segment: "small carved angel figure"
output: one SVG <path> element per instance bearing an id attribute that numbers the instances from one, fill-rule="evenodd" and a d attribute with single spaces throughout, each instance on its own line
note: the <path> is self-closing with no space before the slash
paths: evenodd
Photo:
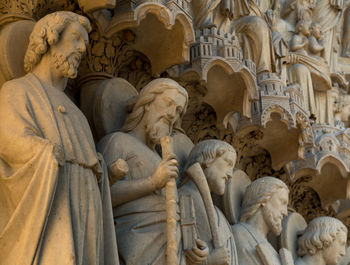
<path id="1" fill-rule="evenodd" d="M 310 27 L 310 36 L 308 37 L 309 47 L 309 52 L 313 55 L 315 55 L 323 58 L 324 60 L 325 58 L 325 53 L 324 42 L 322 32 L 319 24 L 314 22 L 313 22 Z"/>
<path id="2" fill-rule="evenodd" d="M 310 33 L 309 30 L 309 24 L 304 20 L 300 20 L 296 25 L 295 35 L 292 38 L 290 45 L 290 49 L 291 51 L 300 53 L 307 54 L 308 44 L 308 37 Z"/>

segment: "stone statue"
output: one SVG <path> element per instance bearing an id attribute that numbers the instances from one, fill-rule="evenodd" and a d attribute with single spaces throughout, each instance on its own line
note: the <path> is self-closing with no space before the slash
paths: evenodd
<path id="1" fill-rule="evenodd" d="M 226 18 L 232 21 L 233 16 L 234 4 L 234 0 L 193 0 L 192 4 L 194 19 L 194 27 L 201 29 L 215 27 L 220 28 L 221 25 L 217 25 L 215 18 L 221 15 Z M 220 24 L 223 22 L 219 23 Z"/>
<path id="2" fill-rule="evenodd" d="M 37 22 L 30 36 L 30 41 L 24 60 L 25 70 L 29 73 L 21 78 L 15 79 L 4 84 L 0 92 L 0 115 L 2 122 L 0 126 L 0 258 L 1 264 L 21 264 L 25 265 L 36 264 L 119 264 L 116 241 L 113 232 L 113 223 L 108 180 L 103 161 L 96 152 L 92 135 L 87 121 L 82 113 L 64 93 L 68 78 L 75 78 L 80 61 L 88 43 L 88 34 L 91 29 L 88 19 L 71 12 L 57 12 L 46 16 Z"/>
<path id="3" fill-rule="evenodd" d="M 228 179 L 232 177 L 233 170 L 236 160 L 236 153 L 232 146 L 225 142 L 217 140 L 206 140 L 197 144 L 192 150 L 190 154 L 186 165 L 187 173 L 184 179 L 184 184 L 179 191 L 181 201 L 183 205 L 192 205 L 183 201 L 187 198 L 193 202 L 194 207 L 193 214 L 196 220 L 196 227 L 192 228 L 198 232 L 198 238 L 204 241 L 209 248 L 210 252 L 205 264 L 211 264 L 216 265 L 225 264 L 229 265 L 234 264 L 238 265 L 235 244 L 230 225 L 221 211 L 212 203 L 211 193 L 221 196 L 224 194 Z M 181 207 L 181 222 L 184 227 L 183 219 L 188 220 L 188 216 L 191 211 Z M 198 251 L 194 242 L 191 243 L 190 250 L 185 254 L 192 258 L 192 252 Z M 187 241 L 186 237 L 191 237 L 188 232 L 183 232 L 183 242 Z M 191 246 L 195 247 L 192 251 Z M 186 249 L 186 244 L 183 245 Z"/>
<path id="4" fill-rule="evenodd" d="M 295 34 L 292 38 L 290 46 L 290 50 L 294 52 L 305 54 L 307 54 L 308 46 L 308 37 L 310 33 L 309 28 L 309 23 L 305 20 L 300 20 L 296 25 Z"/>
<path id="5" fill-rule="evenodd" d="M 347 235 L 347 229 L 343 223 L 337 219 L 324 216 L 313 219 L 309 224 L 298 241 L 299 246 L 298 253 L 301 257 L 295 261 L 295 265 L 337 265 L 341 257 L 345 255 L 346 251 Z"/>
<path id="6" fill-rule="evenodd" d="M 350 9 L 348 5 L 346 9 L 344 12 L 344 22 L 343 27 L 342 46 L 342 56 L 346 57 L 350 57 L 350 25 Z"/>
<path id="7" fill-rule="evenodd" d="M 324 59 L 319 56 L 311 56 L 309 53 L 309 49 L 313 53 L 317 51 L 321 52 L 322 50 L 321 45 L 315 37 L 311 37 L 311 40 L 309 44 L 310 37 L 309 22 L 305 20 L 299 20 L 296 26 L 296 33 L 291 40 L 289 57 L 288 78 L 290 84 L 297 83 L 299 84 L 303 92 L 305 107 L 310 113 L 310 117 L 320 123 L 324 123 L 333 124 L 333 119 L 332 108 L 330 98 L 327 93 L 331 88 L 331 84 L 329 68 L 325 62 Z M 316 35 L 318 29 L 317 24 L 313 24 L 313 35 Z M 318 85 L 314 85 L 315 82 Z"/>
<path id="8" fill-rule="evenodd" d="M 310 72 L 307 67 L 303 64 L 299 63 L 296 56 L 291 55 L 292 60 L 291 61 L 292 65 L 288 68 L 288 78 L 290 83 L 297 83 L 301 86 L 304 98 L 304 102 L 306 110 L 310 111 L 310 116 L 316 118 L 317 111 L 312 81 Z M 308 44 L 309 26 L 306 20 L 301 20 L 296 24 L 295 35 L 291 38 L 290 49 L 293 52 L 307 56 Z"/>
<path id="9" fill-rule="evenodd" d="M 242 201 L 242 208 L 240 222 L 232 227 L 233 234 L 235 239 L 239 265 L 266 264 L 261 262 L 266 256 L 271 262 L 271 264 L 281 264 L 280 258 L 277 252 L 267 240 L 267 234 L 271 232 L 276 235 L 280 234 L 282 230 L 282 220 L 287 214 L 288 197 L 289 191 L 285 183 L 276 178 L 270 177 L 264 177 L 254 181 L 248 186 Z"/>
<path id="10" fill-rule="evenodd" d="M 110 166 L 120 158 L 127 162 L 130 171 L 111 187 L 112 202 L 114 210 L 115 226 L 118 243 L 118 247 L 120 258 L 123 264 L 166 264 L 165 253 L 167 242 L 165 233 L 166 229 L 166 212 L 164 187 L 168 180 L 177 176 L 178 172 L 177 161 L 173 155 L 164 160 L 156 150 L 162 137 L 170 135 L 174 129 L 180 129 L 181 118 L 185 113 L 188 101 L 188 96 L 186 90 L 173 80 L 165 78 L 161 78 L 152 81 L 142 89 L 132 111 L 127 117 L 121 132 L 112 133 L 104 137 L 98 144 L 98 149 L 103 155 L 108 166 Z M 180 227 L 178 225 L 177 237 L 180 250 L 181 236 Z M 178 259 L 181 265 L 184 261 L 184 257 L 180 251 Z"/>
<path id="11" fill-rule="evenodd" d="M 242 43 L 242 47 L 244 58 L 252 60 L 256 65 L 256 70 L 257 74 L 265 72 L 273 72 L 275 69 L 275 61 L 270 29 L 265 20 L 265 15 L 262 9 L 262 5 L 269 1 L 239 0 L 235 0 L 234 17 L 234 28 Z"/>
<path id="12" fill-rule="evenodd" d="M 310 35 L 308 38 L 309 47 L 309 52 L 313 55 L 315 55 L 321 58 L 325 59 L 325 51 L 324 42 L 320 26 L 318 23 L 313 22 L 310 27 Z"/>

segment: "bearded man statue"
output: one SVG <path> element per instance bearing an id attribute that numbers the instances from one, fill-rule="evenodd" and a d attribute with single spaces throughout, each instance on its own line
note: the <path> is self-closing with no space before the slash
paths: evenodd
<path id="1" fill-rule="evenodd" d="M 76 78 L 80 61 L 88 43 L 88 34 L 91 29 L 88 19 L 71 12 L 57 12 L 46 16 L 37 22 L 30 36 L 29 46 L 25 55 L 24 66 L 28 74 L 23 77 L 6 82 L 0 90 L 0 184 L 0 263 L 5 265 L 16 264 L 26 265 L 39 264 L 59 264 L 74 265 L 119 264 L 111 207 L 111 203 L 108 179 L 103 161 L 96 151 L 91 131 L 84 115 L 63 92 L 69 78 Z"/>

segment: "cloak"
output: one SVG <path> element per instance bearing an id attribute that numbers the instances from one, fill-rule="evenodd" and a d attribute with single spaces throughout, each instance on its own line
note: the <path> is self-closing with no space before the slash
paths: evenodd
<path id="1" fill-rule="evenodd" d="M 107 171 L 102 159 L 97 155 L 89 126 L 85 117 L 63 92 L 48 85 L 44 86 L 34 74 L 29 73 L 25 76 L 5 83 L 0 91 L 0 162 L 0 265 L 14 265 L 47 264 L 52 261 L 52 264 L 119 264 L 114 229 Z M 58 146 L 62 149 L 64 157 L 63 165 L 59 166 L 53 150 Z"/>

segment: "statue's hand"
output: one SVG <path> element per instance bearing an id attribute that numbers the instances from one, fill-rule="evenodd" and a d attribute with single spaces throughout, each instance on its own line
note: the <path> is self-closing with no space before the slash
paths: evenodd
<path id="1" fill-rule="evenodd" d="M 54 144 L 53 152 L 54 156 L 56 159 L 59 165 L 59 166 L 63 166 L 65 162 L 65 157 L 64 152 L 61 146 L 57 144 Z"/>
<path id="2" fill-rule="evenodd" d="M 178 174 L 178 163 L 175 155 L 171 155 L 165 159 L 162 160 L 151 177 L 151 181 L 156 190 L 159 189 L 163 188 L 170 178 L 177 178 Z"/>
<path id="3" fill-rule="evenodd" d="M 224 247 L 219 247 L 221 248 L 217 248 L 213 249 L 213 250 L 208 258 L 208 265 L 230 265 L 230 253 L 228 249 Z"/>
<path id="4" fill-rule="evenodd" d="M 188 264 L 191 265 L 202 264 L 207 258 L 209 254 L 209 249 L 207 245 L 204 241 L 197 239 L 196 242 L 196 246 L 191 249 L 193 250 L 186 250 L 185 254 L 187 259 Z"/>

